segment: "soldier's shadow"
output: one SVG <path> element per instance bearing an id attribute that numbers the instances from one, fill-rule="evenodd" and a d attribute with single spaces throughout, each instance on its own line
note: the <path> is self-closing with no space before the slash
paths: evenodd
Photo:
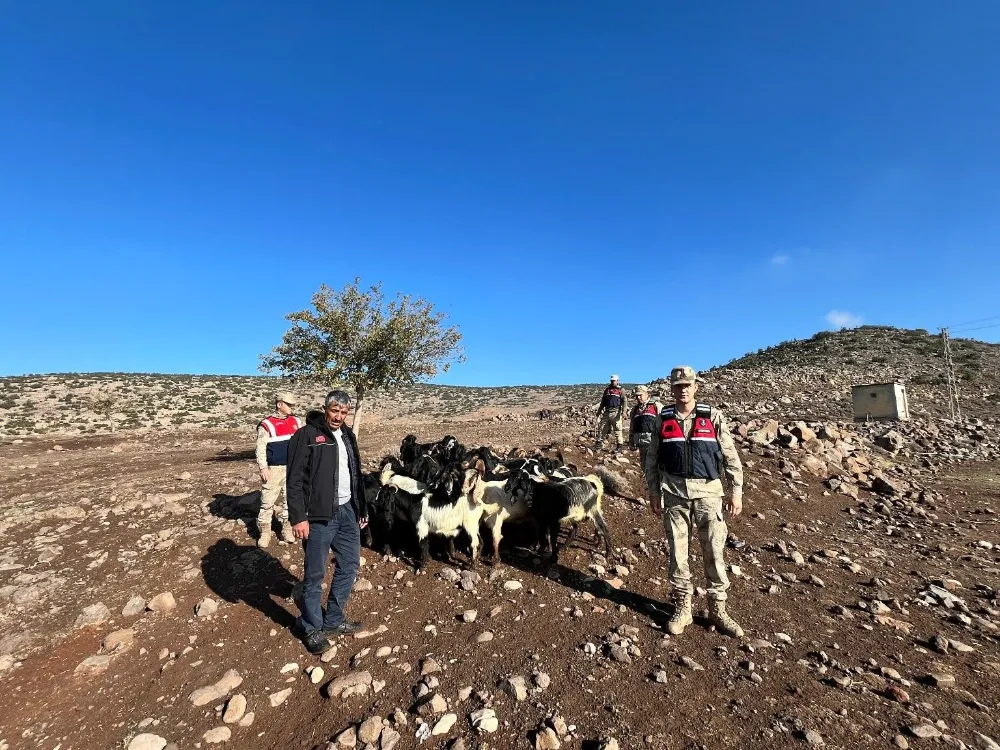
<path id="1" fill-rule="evenodd" d="M 221 538 L 208 549 L 201 561 L 202 574 L 206 583 L 218 597 L 232 603 L 242 602 L 258 610 L 282 628 L 291 629 L 297 618 L 274 598 L 288 601 L 298 580 L 276 558 L 254 545 L 240 545 L 228 538 Z"/>

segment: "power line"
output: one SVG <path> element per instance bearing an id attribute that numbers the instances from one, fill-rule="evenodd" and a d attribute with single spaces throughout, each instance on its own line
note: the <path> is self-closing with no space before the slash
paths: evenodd
<path id="1" fill-rule="evenodd" d="M 985 318 L 968 321 L 962 323 L 954 324 L 948 326 L 949 329 L 962 327 L 968 325 L 996 320 L 1000 320 L 1000 315 Z"/>
<path id="2" fill-rule="evenodd" d="M 975 331 L 993 328 L 1000 327 L 1000 323 L 995 323 L 989 325 L 981 326 L 970 328 L 963 328 L 951 332 L 953 333 L 962 333 Z"/>

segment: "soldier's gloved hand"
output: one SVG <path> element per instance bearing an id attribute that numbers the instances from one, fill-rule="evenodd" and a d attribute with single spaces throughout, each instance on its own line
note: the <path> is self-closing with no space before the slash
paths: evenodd
<path id="1" fill-rule="evenodd" d="M 734 493 L 730 500 L 726 504 L 726 508 L 730 515 L 735 518 L 741 514 L 743 507 L 742 493 Z"/>
<path id="2" fill-rule="evenodd" d="M 265 467 L 260 469 L 260 475 L 262 482 L 266 484 L 270 482 L 270 475 L 269 468 Z"/>

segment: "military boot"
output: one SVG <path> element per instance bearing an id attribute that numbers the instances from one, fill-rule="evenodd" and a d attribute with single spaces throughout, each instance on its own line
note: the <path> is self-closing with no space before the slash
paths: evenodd
<path id="1" fill-rule="evenodd" d="M 268 547 L 271 541 L 272 536 L 270 531 L 263 531 L 259 536 L 257 543 L 257 548 L 264 548 Z"/>
<path id="2" fill-rule="evenodd" d="M 709 615 L 709 619 L 719 632 L 734 637 L 743 637 L 744 632 L 740 625 L 731 617 L 728 614 L 726 610 L 726 602 L 718 600 L 710 600 Z"/>
<path id="3" fill-rule="evenodd" d="M 682 634 L 685 628 L 692 623 L 692 599 L 690 594 L 678 595 L 674 597 L 674 612 L 668 623 L 668 632 L 672 635 L 678 635 Z"/>
<path id="4" fill-rule="evenodd" d="M 295 537 L 290 522 L 286 520 L 282 523 L 281 534 L 282 542 L 291 543 L 295 541 Z"/>

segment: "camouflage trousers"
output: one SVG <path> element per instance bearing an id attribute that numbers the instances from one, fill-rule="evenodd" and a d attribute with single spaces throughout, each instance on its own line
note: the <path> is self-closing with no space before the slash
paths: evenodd
<path id="1" fill-rule="evenodd" d="M 281 465 L 277 466 L 268 466 L 270 480 L 263 484 L 261 492 L 261 505 L 257 519 L 258 533 L 270 532 L 272 515 L 277 517 L 281 524 L 285 524 L 288 520 L 286 481 L 286 466 Z"/>
<path id="2" fill-rule="evenodd" d="M 669 579 L 675 593 L 691 595 L 693 590 L 689 565 L 690 541 L 696 531 L 700 544 L 708 586 L 708 598 L 720 601 L 726 600 L 730 583 L 727 575 L 724 557 L 727 528 L 723 514 L 723 498 L 684 499 L 664 492 L 662 496 L 664 509 L 663 524 L 670 541 L 669 558 Z"/>
<path id="3" fill-rule="evenodd" d="M 610 433 L 615 432 L 616 447 L 621 447 L 623 444 L 623 428 L 622 417 L 613 413 L 611 415 L 605 412 L 601 414 L 597 435 L 596 443 L 599 448 L 604 440 Z"/>

